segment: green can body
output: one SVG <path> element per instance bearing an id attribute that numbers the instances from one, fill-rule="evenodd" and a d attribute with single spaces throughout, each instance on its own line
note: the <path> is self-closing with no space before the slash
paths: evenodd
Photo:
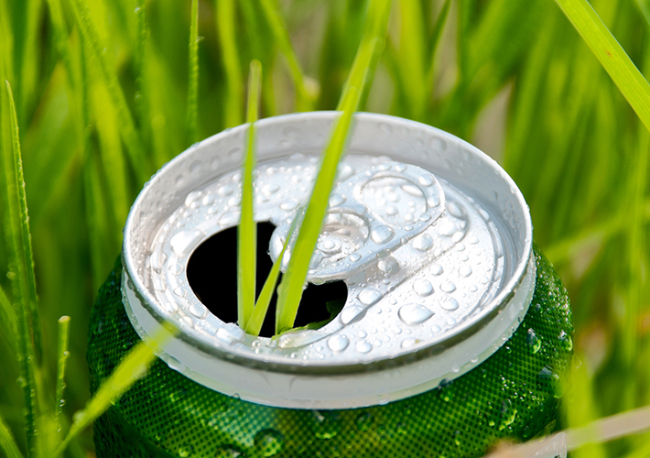
<path id="1" fill-rule="evenodd" d="M 567 292 L 549 262 L 535 249 L 536 285 L 529 309 L 513 336 L 490 357 L 471 371 L 430 391 L 383 405 L 341 410 L 308 410 L 279 408 L 255 404 L 221 394 L 190 380 L 158 359 L 147 375 L 139 381 L 94 424 L 97 457 L 354 457 L 481 457 L 499 440 L 522 441 L 554 430 L 557 424 L 562 375 L 571 361 L 573 330 Z M 101 289 L 93 309 L 89 337 L 88 357 L 92 392 L 96 391 L 139 338 L 126 315 L 120 289 L 122 268 L 119 262 Z"/>

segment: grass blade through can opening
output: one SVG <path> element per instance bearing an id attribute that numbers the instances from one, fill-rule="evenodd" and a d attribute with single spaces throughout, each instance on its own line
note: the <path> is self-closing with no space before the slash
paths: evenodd
<path id="1" fill-rule="evenodd" d="M 240 223 L 238 227 L 238 256 L 237 265 L 238 279 L 237 283 L 238 313 L 238 322 L 241 328 L 246 329 L 248 320 L 252 313 L 255 302 L 256 280 L 256 263 L 257 229 L 254 219 L 254 211 L 253 204 L 254 198 L 253 175 L 256 162 L 255 145 L 255 128 L 254 124 L 258 117 L 261 74 L 262 70 L 260 61 L 253 60 L 250 65 L 250 72 L 248 88 L 248 102 L 247 115 L 248 129 L 246 155 L 244 160 L 242 190 L 241 215 Z"/>
<path id="2" fill-rule="evenodd" d="M 310 262 L 328 206 L 328 197 L 333 189 L 338 165 L 343 154 L 353 115 L 356 110 L 364 90 L 371 64 L 378 61 L 372 58 L 384 42 L 391 0 L 376 0 L 370 3 L 366 28 L 337 109 L 344 111 L 335 124 L 331 139 L 325 150 L 321 165 L 296 242 L 291 251 L 291 256 L 288 267 L 278 291 L 278 302 L 275 333 L 278 334 L 293 328 Z"/>

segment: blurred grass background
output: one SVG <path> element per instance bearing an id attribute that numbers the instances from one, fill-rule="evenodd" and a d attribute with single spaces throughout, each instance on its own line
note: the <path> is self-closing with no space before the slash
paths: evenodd
<path id="1" fill-rule="evenodd" d="M 10 82 L 16 103 L 34 255 L 42 353 L 36 355 L 47 393 L 54 394 L 57 359 L 57 321 L 63 314 L 72 317 L 64 414 L 69 419 L 89 398 L 85 350 L 90 305 L 120 251 L 121 231 L 131 203 L 149 175 L 192 143 L 244 121 L 245 85 L 249 62 L 256 57 L 263 64 L 262 111 L 263 117 L 303 110 L 335 108 L 361 38 L 368 2 L 361 0 L 186 0 L 0 0 L 0 79 Z M 576 329 L 574 343 L 577 359 L 567 392 L 564 426 L 576 426 L 600 417 L 650 403 L 650 288 L 647 283 L 649 199 L 647 185 L 649 135 L 609 77 L 553 0 L 394 0 L 385 50 L 360 109 L 410 118 L 447 130 L 477 145 L 500 162 L 517 182 L 531 207 L 536 242 L 553 262 L 571 293 Z M 592 5 L 641 71 L 650 70 L 650 0 L 592 0 Z M 26 450 L 24 414 L 15 343 L 8 329 L 11 319 L 0 314 L 0 414 L 22 450 Z M 582 456 L 650 456 L 648 434 L 581 449 Z M 12 165 L 7 93 L 2 86 L 0 146 L 5 170 Z M 12 303 L 12 281 L 17 271 L 3 242 L 0 246 L 0 285 Z M 88 430 L 66 453 L 72 456 L 92 456 L 92 438 Z M 5 222 L 9 211 L 4 198 L 1 207 Z M 3 172 L 0 185 L 11 194 Z"/>

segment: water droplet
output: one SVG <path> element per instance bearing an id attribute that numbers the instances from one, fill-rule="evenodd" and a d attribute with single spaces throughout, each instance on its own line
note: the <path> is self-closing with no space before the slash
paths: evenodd
<path id="1" fill-rule="evenodd" d="M 416 186 L 412 184 L 408 183 L 409 184 L 404 184 L 400 186 L 401 189 L 408 194 L 415 197 L 423 197 L 423 194 L 421 190 Z"/>
<path id="2" fill-rule="evenodd" d="M 313 417 L 314 435 L 319 439 L 330 439 L 336 436 L 342 427 L 339 415 L 336 411 L 313 411 Z"/>
<path id="3" fill-rule="evenodd" d="M 420 251 L 426 251 L 433 247 L 433 238 L 428 234 L 423 234 L 413 239 L 412 246 L 416 249 Z"/>
<path id="4" fill-rule="evenodd" d="M 451 293 L 455 291 L 456 287 L 454 283 L 450 281 L 446 281 L 441 284 L 440 287 L 441 290 L 446 293 Z"/>
<path id="5" fill-rule="evenodd" d="M 218 195 L 224 197 L 232 195 L 233 191 L 233 189 L 231 186 L 227 185 L 222 185 L 217 191 Z"/>
<path id="6" fill-rule="evenodd" d="M 499 426 L 499 430 L 502 430 L 511 425 L 515 421 L 517 413 L 517 409 L 513 407 L 512 403 L 510 399 L 505 399 L 507 400 L 502 401 L 501 412 L 501 420 Z"/>
<path id="7" fill-rule="evenodd" d="M 413 347 L 417 342 L 418 341 L 414 338 L 406 338 L 408 339 L 404 339 L 401 344 L 401 348 L 405 349 Z"/>
<path id="8" fill-rule="evenodd" d="M 421 185 L 426 187 L 430 186 L 435 183 L 435 178 L 431 175 L 430 174 L 426 174 L 419 177 L 418 180 Z"/>
<path id="9" fill-rule="evenodd" d="M 468 277 L 472 274 L 472 270 L 470 266 L 464 265 L 460 267 L 458 271 L 460 276 L 465 277 L 465 278 Z"/>
<path id="10" fill-rule="evenodd" d="M 540 350 L 542 345 L 542 341 L 540 337 L 538 337 L 534 330 L 531 327 L 527 332 L 526 341 L 532 354 L 536 354 Z"/>
<path id="11" fill-rule="evenodd" d="M 176 234 L 172 237 L 170 241 L 170 245 L 173 251 L 179 256 L 183 256 L 189 253 L 189 252 L 199 241 L 203 236 L 203 232 L 198 230 L 188 230 L 186 231 L 182 231 Z"/>
<path id="12" fill-rule="evenodd" d="M 561 332 L 558 338 L 560 345 L 562 349 L 568 352 L 572 351 L 573 347 L 573 342 L 571 336 L 564 331 L 561 331 Z"/>
<path id="13" fill-rule="evenodd" d="M 359 261 L 361 259 L 361 255 L 357 253 L 354 253 L 349 256 L 350 261 L 355 262 Z"/>
<path id="14" fill-rule="evenodd" d="M 300 204 L 301 203 L 297 200 L 292 198 L 290 198 L 280 204 L 280 207 L 282 210 L 289 211 L 296 209 Z"/>
<path id="15" fill-rule="evenodd" d="M 328 346 L 332 351 L 337 352 L 341 352 L 347 348 L 349 344 L 349 339 L 344 335 L 337 334 L 329 338 L 327 342 Z"/>
<path id="16" fill-rule="evenodd" d="M 373 418 L 369 412 L 363 412 L 356 417 L 355 421 L 355 425 L 359 431 L 365 431 L 369 430 L 373 422 Z"/>
<path id="17" fill-rule="evenodd" d="M 438 226 L 438 233 L 443 236 L 448 237 L 453 235 L 456 231 L 456 227 L 454 223 L 448 219 L 444 219 L 446 220 L 441 221 L 439 225 Z"/>
<path id="18" fill-rule="evenodd" d="M 239 447 L 232 445 L 225 445 L 218 447 L 214 458 L 246 458 L 245 454 Z"/>
<path id="19" fill-rule="evenodd" d="M 548 366 L 544 366 L 538 374 L 537 378 L 538 384 L 545 388 L 550 390 L 555 398 L 560 398 L 563 394 L 563 388 L 558 374 L 554 372 L 552 368 Z"/>
<path id="20" fill-rule="evenodd" d="M 390 216 L 394 216 L 398 214 L 399 212 L 399 210 L 394 206 L 388 206 L 386 209 L 386 214 Z"/>
<path id="21" fill-rule="evenodd" d="M 430 282 L 424 279 L 416 279 L 413 284 L 412 288 L 418 295 L 422 297 L 426 297 L 430 295 L 434 292 L 434 288 Z"/>
<path id="22" fill-rule="evenodd" d="M 160 273 L 165 262 L 168 257 L 160 250 L 156 250 L 151 254 L 150 261 L 151 266 L 154 271 Z"/>
<path id="23" fill-rule="evenodd" d="M 447 296 L 440 301 L 440 306 L 445 310 L 449 311 L 453 311 L 459 308 L 459 304 L 457 300 L 451 296 Z M 451 324 L 455 324 L 455 320 L 454 319 L 454 323 L 449 323 Z"/>
<path id="24" fill-rule="evenodd" d="M 346 201 L 346 197 L 345 196 L 338 193 L 332 193 L 329 199 L 329 205 L 330 207 L 334 207 L 338 206 L 342 204 Z"/>
<path id="25" fill-rule="evenodd" d="M 241 211 L 231 211 L 223 214 L 219 219 L 219 224 L 225 227 L 229 227 L 239 223 L 241 215 Z"/>
<path id="26" fill-rule="evenodd" d="M 372 349 L 372 345 L 366 340 L 361 341 L 357 342 L 355 346 L 357 351 L 360 353 L 366 354 L 370 352 Z"/>
<path id="27" fill-rule="evenodd" d="M 400 266 L 396 259 L 391 256 L 387 258 L 383 259 L 378 262 L 378 269 L 388 275 L 391 275 L 396 273 L 400 270 Z"/>
<path id="28" fill-rule="evenodd" d="M 464 211 L 457 203 L 450 201 L 448 202 L 447 203 L 447 211 L 453 216 L 458 218 L 462 218 L 466 215 Z"/>
<path id="29" fill-rule="evenodd" d="M 382 295 L 379 291 L 371 288 L 367 288 L 360 292 L 358 296 L 359 301 L 364 305 L 369 306 L 373 305 L 378 302 Z"/>
<path id="30" fill-rule="evenodd" d="M 207 314 L 207 308 L 202 304 L 197 302 L 193 302 L 190 307 L 189 310 L 191 314 L 198 318 L 204 318 Z"/>
<path id="31" fill-rule="evenodd" d="M 263 186 L 261 190 L 263 194 L 267 196 L 267 197 L 277 192 L 280 188 L 277 184 L 268 184 L 264 186 Z"/>
<path id="32" fill-rule="evenodd" d="M 398 313 L 399 317 L 405 324 L 410 325 L 415 325 L 420 324 L 432 317 L 434 314 L 433 312 L 424 306 L 419 304 L 409 304 L 401 307 Z"/>
<path id="33" fill-rule="evenodd" d="M 441 275 L 444 271 L 444 269 L 438 264 L 434 264 L 430 266 L 430 271 L 433 275 L 437 276 Z"/>
<path id="34" fill-rule="evenodd" d="M 347 163 L 343 163 L 339 165 L 338 170 L 338 177 L 337 177 L 339 181 L 344 181 L 351 177 L 355 172 L 354 168 L 348 164 Z"/>
<path id="35" fill-rule="evenodd" d="M 394 234 L 393 229 L 387 226 L 379 226 L 371 231 L 371 237 L 374 242 L 378 244 L 383 244 L 389 241 L 393 238 Z"/>
<path id="36" fill-rule="evenodd" d="M 184 458 L 190 457 L 193 453 L 194 452 L 194 448 L 191 444 L 187 444 L 180 447 L 178 451 L 178 456 Z"/>
<path id="37" fill-rule="evenodd" d="M 265 457 L 270 457 L 275 455 L 282 451 L 285 442 L 284 437 L 279 431 L 272 429 L 262 429 L 254 436 L 254 443 L 260 454 Z"/>

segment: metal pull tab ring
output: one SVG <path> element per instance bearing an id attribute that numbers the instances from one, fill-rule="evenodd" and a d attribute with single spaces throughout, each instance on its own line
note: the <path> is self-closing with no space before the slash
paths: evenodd
<path id="1" fill-rule="evenodd" d="M 338 183 L 330 197 L 330 203 L 316 248 L 311 260 L 308 280 L 329 281 L 345 279 L 394 251 L 435 223 L 444 213 L 446 207 L 444 191 L 434 175 L 420 167 L 392 162 L 388 162 L 375 166 Z M 294 215 L 276 228 L 270 242 L 270 255 L 275 262 L 281 251 L 294 219 L 304 217 L 305 207 L 300 207 Z M 283 259 L 282 269 L 286 269 L 297 234 L 296 230 Z"/>

